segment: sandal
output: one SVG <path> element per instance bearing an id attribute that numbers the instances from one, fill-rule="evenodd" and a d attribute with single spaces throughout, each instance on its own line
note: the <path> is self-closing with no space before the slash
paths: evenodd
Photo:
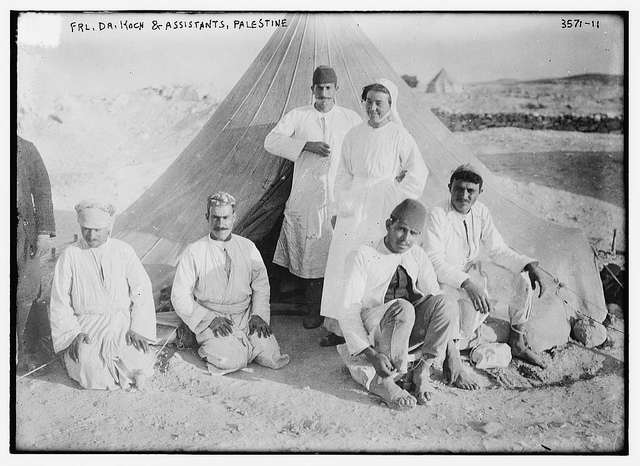
<path id="1" fill-rule="evenodd" d="M 430 370 L 431 364 L 427 365 L 424 360 L 420 359 L 416 365 L 412 368 L 412 375 L 414 386 L 414 394 L 417 404 L 422 405 L 431 405 L 433 400 L 434 393 L 433 388 L 430 378 Z"/>
<path id="2" fill-rule="evenodd" d="M 400 411 L 406 411 L 415 408 L 417 401 L 409 392 L 399 387 L 394 383 L 386 384 L 377 384 L 372 381 L 370 388 L 370 393 L 389 408 Z"/>

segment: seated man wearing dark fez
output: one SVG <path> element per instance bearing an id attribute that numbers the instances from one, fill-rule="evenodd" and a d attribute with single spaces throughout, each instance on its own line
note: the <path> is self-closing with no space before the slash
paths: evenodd
<path id="1" fill-rule="evenodd" d="M 351 356 L 363 354 L 375 369 L 376 376 L 366 385 L 370 392 L 378 396 L 390 407 L 401 410 L 413 408 L 417 402 L 425 405 L 433 395 L 430 379 L 430 369 L 436 359 L 446 356 L 445 364 L 459 370 L 461 365 L 459 354 L 452 340 L 457 324 L 457 304 L 441 292 L 435 272 L 425 251 L 415 243 L 422 231 L 426 215 L 425 207 L 419 201 L 407 199 L 397 206 L 386 221 L 387 234 L 374 245 L 363 245 L 351 254 L 346 265 L 347 281 L 345 298 L 339 321 Z M 411 369 L 415 397 L 395 384 L 408 370 L 409 349 L 420 347 L 417 360 Z"/>

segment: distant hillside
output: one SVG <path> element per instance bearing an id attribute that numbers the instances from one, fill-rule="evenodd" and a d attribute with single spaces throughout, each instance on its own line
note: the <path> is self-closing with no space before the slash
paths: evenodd
<path id="1" fill-rule="evenodd" d="M 442 94 L 416 93 L 417 98 L 430 108 L 446 113 L 473 114 L 523 113 L 550 116 L 572 115 L 577 116 L 602 115 L 617 116 L 624 114 L 624 97 L 623 76 L 599 74 L 585 74 L 570 77 L 527 81 L 504 79 L 488 82 L 465 85 L 465 91 L 457 94 Z"/>
<path id="2" fill-rule="evenodd" d="M 99 192 L 115 192 L 113 201 L 120 211 L 138 197 L 173 161 L 206 123 L 224 97 L 214 86 L 164 86 L 146 88 L 120 95 L 96 96 L 64 95 L 50 102 L 42 102 L 26 98 L 18 98 L 18 134 L 36 144 L 48 168 L 54 190 L 54 204 L 58 209 L 71 210 L 79 197 L 86 197 Z"/>
<path id="3" fill-rule="evenodd" d="M 584 84 L 582 85 L 597 83 L 604 85 L 617 85 L 622 86 L 624 83 L 624 76 L 620 75 L 616 75 L 592 73 L 570 76 L 562 78 L 552 78 L 524 81 L 520 83 L 533 84 L 546 84 L 565 83 Z"/>
<path id="4" fill-rule="evenodd" d="M 624 76 L 598 73 L 587 73 L 585 74 L 575 75 L 559 78 L 544 78 L 532 80 L 522 80 L 514 78 L 502 78 L 497 80 L 468 83 L 468 86 L 503 85 L 534 84 L 548 84 L 565 83 L 584 84 L 599 83 L 605 85 L 618 85 L 622 86 L 624 83 Z"/>

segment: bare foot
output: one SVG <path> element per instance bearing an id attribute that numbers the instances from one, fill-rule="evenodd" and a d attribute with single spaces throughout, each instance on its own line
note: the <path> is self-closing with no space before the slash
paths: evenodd
<path id="1" fill-rule="evenodd" d="M 383 378 L 376 376 L 370 384 L 370 392 L 380 398 L 382 402 L 392 409 L 403 411 L 414 408 L 416 404 L 416 399 L 406 391 L 397 386 L 391 377 Z"/>
<path id="2" fill-rule="evenodd" d="M 421 360 L 412 372 L 412 380 L 415 388 L 414 393 L 417 400 L 418 404 L 423 405 L 429 404 L 433 398 L 434 392 L 430 374 L 431 364 Z"/>
<path id="3" fill-rule="evenodd" d="M 528 345 L 523 334 L 513 331 L 512 331 L 510 335 L 508 344 L 511 348 L 512 357 L 520 359 L 528 363 L 545 369 L 546 365 L 542 357 L 531 349 Z"/>
<path id="4" fill-rule="evenodd" d="M 528 347 L 522 348 L 524 349 L 511 347 L 512 357 L 520 359 L 528 363 L 539 367 L 545 370 L 546 366 L 545 362 L 540 355 L 536 353 Z"/>
<path id="5" fill-rule="evenodd" d="M 476 390 L 480 388 L 477 383 L 470 374 L 468 374 L 460 358 L 460 354 L 453 341 L 448 344 L 445 359 L 443 365 L 443 371 L 445 379 L 447 383 L 461 389 L 468 390 Z"/>

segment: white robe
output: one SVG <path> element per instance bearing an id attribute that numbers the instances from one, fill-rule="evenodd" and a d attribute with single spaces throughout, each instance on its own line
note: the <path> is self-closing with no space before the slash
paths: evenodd
<path id="1" fill-rule="evenodd" d="M 484 245 L 489 256 L 493 262 L 515 274 L 521 273 L 526 265 L 536 260 L 519 253 L 507 245 L 502 236 L 495 226 L 489 210 L 485 205 L 478 201 L 471 207 L 470 212 L 465 215 L 459 213 L 451 205 L 450 198 L 443 200 L 431 209 L 427 217 L 425 239 L 424 246 L 432 262 L 440 283 L 457 288 L 469 277 L 467 270 L 478 258 L 480 254 L 480 244 Z M 464 223 L 465 221 L 469 239 L 467 242 L 467 234 Z"/>
<path id="2" fill-rule="evenodd" d="M 380 239 L 374 246 L 368 245 L 361 246 L 349 256 L 346 266 L 346 289 L 339 322 L 351 355 L 356 355 L 374 343 L 370 328 L 363 320 L 361 314 L 362 310 L 375 308 L 383 305 L 386 292 L 393 276 L 399 265 L 403 266 L 414 285 L 414 290 L 424 296 L 441 294 L 442 290 L 438 284 L 436 274 L 426 253 L 421 247 L 415 245 L 400 255 L 392 252 L 384 245 L 384 239 Z"/>
<path id="3" fill-rule="evenodd" d="M 75 364 L 65 352 L 65 361 L 69 375 L 80 383 L 86 389 L 113 389 L 127 386 L 138 375 L 153 375 L 153 353 L 145 354 L 126 344 L 125 336 L 129 329 L 154 342 L 156 338 L 155 309 L 149 277 L 131 246 L 117 239 L 110 238 L 99 248 L 90 248 L 82 238 L 64 250 L 58 259 L 54 272 L 49 313 L 54 351 L 59 352 L 67 348 L 78 334 L 86 333 L 91 341 L 80 345 L 80 362 Z"/>
<path id="4" fill-rule="evenodd" d="M 526 265 L 537 260 L 518 252 L 507 245 L 494 223 L 489 210 L 483 203 L 476 201 L 467 214 L 461 214 L 452 207 L 450 198 L 446 198 L 433 207 L 427 216 L 424 247 L 432 263 L 444 292 L 458 300 L 460 308 L 460 333 L 463 340 L 471 339 L 478 328 L 489 315 L 476 312 L 465 290 L 460 288 L 463 282 L 469 278 L 482 285 L 494 308 L 493 315 L 508 318 L 512 325 L 526 323 L 531 315 L 533 300 L 533 292 L 528 275 L 523 270 Z M 492 262 L 479 261 L 481 243 L 486 251 Z M 468 341 L 460 347 L 464 348 Z"/>
<path id="5" fill-rule="evenodd" d="M 290 362 L 288 355 L 282 355 L 274 335 L 267 338 L 257 336 L 257 332 L 249 335 L 249 319 L 254 315 L 260 316 L 268 325 L 270 321 L 270 290 L 267 271 L 259 251 L 249 239 L 234 235 L 227 241 L 215 241 L 208 235 L 185 248 L 179 261 L 173 283 L 171 300 L 177 314 L 197 336 L 200 357 L 207 359 L 211 373 L 224 374 L 241 369 L 254 360 L 264 366 L 277 369 Z M 209 326 L 216 317 L 226 317 L 232 321 L 232 334 L 225 337 L 216 337 Z"/>
<path id="6" fill-rule="evenodd" d="M 196 334 L 201 332 L 219 315 L 239 315 L 244 317 L 243 331 L 249 315 L 259 315 L 265 322 L 270 323 L 270 309 L 269 305 L 270 291 L 266 268 L 259 252 L 252 241 L 234 234 L 228 241 L 215 241 L 207 235 L 186 248 L 182 254 L 174 278 L 171 301 L 177 314 Z M 229 277 L 225 271 L 226 254 L 228 254 L 232 264 Z"/>
<path id="7" fill-rule="evenodd" d="M 323 113 L 315 109 L 313 105 L 295 109 L 285 115 L 267 136 L 263 145 L 268 152 L 295 162 L 291 192 L 285 208 L 284 219 L 273 262 L 289 269 L 292 274 L 302 278 L 320 278 L 324 276 L 327 258 L 332 237 L 332 228 L 330 224 L 333 184 L 340 158 L 342 142 L 345 135 L 349 129 L 362 122 L 362 118 L 354 111 L 334 105 L 329 112 Z M 317 142 L 321 141 L 327 143 L 331 149 L 331 156 L 325 157 L 302 150 L 307 141 Z"/>
<path id="8" fill-rule="evenodd" d="M 344 291 L 344 264 L 349 254 L 362 244 L 372 244 L 386 233 L 385 222 L 394 208 L 406 198 L 416 199 L 421 196 L 428 176 L 428 171 L 417 145 L 406 129 L 392 121 L 381 128 L 374 129 L 364 122 L 347 133 L 343 143 L 342 154 L 335 181 L 333 211 L 337 219 L 326 268 L 321 310 L 323 316 L 338 319 Z M 399 182 L 396 178 L 404 173 L 404 178 Z"/>

